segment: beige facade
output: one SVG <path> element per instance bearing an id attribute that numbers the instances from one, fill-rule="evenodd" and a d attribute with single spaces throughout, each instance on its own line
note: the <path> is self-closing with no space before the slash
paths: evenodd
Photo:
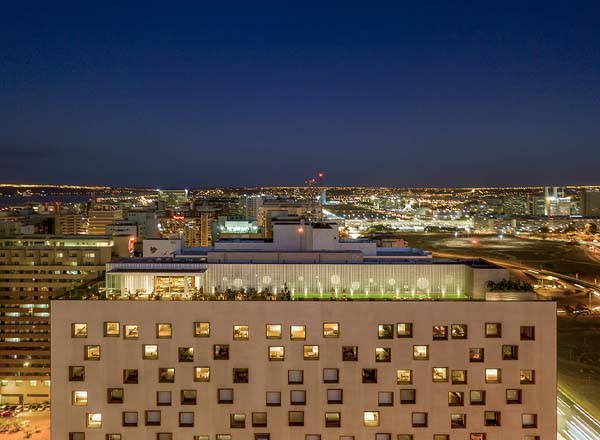
<path id="1" fill-rule="evenodd" d="M 121 220 L 123 216 L 122 210 L 104 210 L 90 209 L 88 212 L 88 234 L 93 235 L 102 235 L 106 234 L 106 227 L 111 224 L 116 220 Z"/>
<path id="2" fill-rule="evenodd" d="M 222 301 L 200 302 L 178 301 L 54 301 L 52 324 L 52 440 L 106 439 L 108 434 L 120 434 L 113 439 L 290 439 L 294 440 L 409 439 L 398 435 L 414 435 L 413 439 L 494 440 L 554 439 L 556 435 L 556 310 L 554 302 L 428 301 Z"/>

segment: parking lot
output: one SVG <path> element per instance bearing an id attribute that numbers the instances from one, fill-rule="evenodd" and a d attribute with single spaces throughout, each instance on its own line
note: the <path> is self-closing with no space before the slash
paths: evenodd
<path id="1" fill-rule="evenodd" d="M 31 407 L 20 405 L 0 405 L 0 438 L 8 440 L 15 439 L 50 440 L 50 409 L 48 405 Z"/>

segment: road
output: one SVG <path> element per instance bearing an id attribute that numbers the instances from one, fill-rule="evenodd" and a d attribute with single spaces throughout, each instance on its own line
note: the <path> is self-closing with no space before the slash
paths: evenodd
<path id="1" fill-rule="evenodd" d="M 596 420 L 587 412 L 579 406 L 559 388 L 557 391 L 557 440 L 600 440 L 600 423 Z"/>

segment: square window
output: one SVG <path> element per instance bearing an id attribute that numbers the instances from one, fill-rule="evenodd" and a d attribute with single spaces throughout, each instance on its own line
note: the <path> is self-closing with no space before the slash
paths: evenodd
<path id="1" fill-rule="evenodd" d="M 304 412 L 302 411 L 289 411 L 288 414 L 288 425 L 291 426 L 304 426 Z"/>
<path id="2" fill-rule="evenodd" d="M 343 346 L 342 349 L 342 361 L 358 361 L 358 346 Z"/>
<path id="3" fill-rule="evenodd" d="M 96 361 L 101 359 L 101 349 L 100 345 L 85 345 L 84 348 L 84 359 L 87 360 L 92 360 Z"/>
<path id="4" fill-rule="evenodd" d="M 391 348 L 381 348 L 381 347 L 375 349 L 375 361 L 378 362 L 391 362 Z"/>
<path id="5" fill-rule="evenodd" d="M 341 427 L 341 413 L 339 412 L 325 412 L 325 427 Z"/>
<path id="6" fill-rule="evenodd" d="M 158 359 L 158 345 L 152 344 L 144 344 L 142 347 L 142 358 L 145 360 L 154 360 Z"/>
<path id="7" fill-rule="evenodd" d="M 305 436 L 305 440 L 321 440 L 321 435 L 319 434 L 306 434 Z"/>
<path id="8" fill-rule="evenodd" d="M 112 404 L 122 404 L 124 401 L 124 389 L 122 388 L 108 388 L 107 391 L 107 403 Z"/>
<path id="9" fill-rule="evenodd" d="M 412 370 L 408 369 L 402 369 L 396 371 L 396 378 L 397 384 L 412 384 Z"/>
<path id="10" fill-rule="evenodd" d="M 540 440 L 540 436 L 536 435 L 525 435 L 524 438 L 524 440 Z"/>
<path id="11" fill-rule="evenodd" d="M 161 412 L 156 410 L 149 410 L 145 411 L 145 425 L 148 426 L 160 426 L 161 422 Z"/>
<path id="12" fill-rule="evenodd" d="M 210 337 L 210 323 L 208 322 L 194 322 L 194 337 Z"/>
<path id="13" fill-rule="evenodd" d="M 454 413 L 450 415 L 451 423 L 451 429 L 461 429 L 466 428 L 466 414 L 458 413 Z"/>
<path id="14" fill-rule="evenodd" d="M 138 426 L 138 412 L 128 411 L 124 411 L 122 414 L 122 425 L 125 426 Z"/>
<path id="15" fill-rule="evenodd" d="M 521 404 L 522 402 L 522 391 L 519 389 L 507 389 L 506 392 L 506 403 L 509 404 Z"/>
<path id="16" fill-rule="evenodd" d="M 449 438 L 450 438 L 448 434 L 434 434 L 433 436 L 433 440 L 449 440 Z"/>
<path id="17" fill-rule="evenodd" d="M 245 428 L 246 415 L 242 413 L 234 413 L 230 414 L 230 427 L 238 429 L 239 428 Z"/>
<path id="18" fill-rule="evenodd" d="M 486 434 L 484 433 L 471 433 L 469 439 L 470 440 L 486 440 Z"/>
<path id="19" fill-rule="evenodd" d="M 195 435 L 194 437 L 193 435 L 193 440 L 210 440 L 210 436 L 208 435 Z"/>
<path id="20" fill-rule="evenodd" d="M 305 405 L 306 403 L 306 391 L 304 390 L 291 390 L 290 393 L 290 404 L 293 405 Z"/>
<path id="21" fill-rule="evenodd" d="M 486 383 L 501 383 L 501 370 L 497 368 L 486 368 L 485 371 L 485 379 Z"/>
<path id="22" fill-rule="evenodd" d="M 522 428 L 537 428 L 537 414 L 522 414 Z"/>
<path id="23" fill-rule="evenodd" d="M 104 336 L 107 337 L 120 337 L 120 323 L 118 322 L 104 322 Z"/>
<path id="24" fill-rule="evenodd" d="M 266 327 L 266 338 L 269 339 L 281 339 L 282 335 L 282 325 L 280 324 L 267 324 Z"/>
<path id="25" fill-rule="evenodd" d="M 225 344 L 217 344 L 213 345 L 213 359 L 216 360 L 228 360 L 229 358 L 229 345 Z"/>
<path id="26" fill-rule="evenodd" d="M 412 323 L 397 323 L 396 327 L 397 329 L 397 337 L 400 338 L 411 338 L 412 336 Z"/>
<path id="27" fill-rule="evenodd" d="M 415 404 L 416 402 L 416 390 L 414 389 L 400 389 L 400 404 Z"/>
<path id="28" fill-rule="evenodd" d="M 266 406 L 281 406 L 281 392 L 275 391 L 267 391 L 266 394 Z"/>
<path id="29" fill-rule="evenodd" d="M 501 332 L 502 328 L 501 323 L 486 323 L 485 326 L 485 336 L 489 338 L 496 337 L 501 337 Z"/>
<path id="30" fill-rule="evenodd" d="M 85 440 L 85 433 L 81 432 L 70 432 L 69 435 L 69 440 Z"/>
<path id="31" fill-rule="evenodd" d="M 378 405 L 381 406 L 393 406 L 394 404 L 394 397 L 393 399 L 394 394 L 393 392 L 385 391 L 381 391 L 383 392 L 378 392 Z"/>
<path id="32" fill-rule="evenodd" d="M 535 340 L 535 327 L 533 326 L 521 326 L 520 329 L 520 340 L 524 341 L 528 341 Z"/>
<path id="33" fill-rule="evenodd" d="M 355 437 L 351 435 L 341 435 L 340 437 L 339 435 L 339 440 L 355 440 Z"/>
<path id="34" fill-rule="evenodd" d="M 343 402 L 343 390 L 341 389 L 328 389 L 327 392 L 327 400 L 328 404 L 342 404 Z"/>
<path id="35" fill-rule="evenodd" d="M 505 360 L 518 360 L 518 346 L 516 345 L 502 345 L 502 359 Z"/>
<path id="36" fill-rule="evenodd" d="M 267 412 L 252 412 L 252 427 L 267 427 Z"/>
<path id="37" fill-rule="evenodd" d="M 471 390 L 470 393 L 470 404 L 473 405 L 485 405 L 486 399 L 486 395 L 484 390 Z"/>
<path id="38" fill-rule="evenodd" d="M 233 402 L 234 395 L 233 394 L 233 389 L 218 389 L 218 403 L 223 404 L 232 404 Z"/>
<path id="39" fill-rule="evenodd" d="M 194 381 L 197 382 L 210 382 L 210 367 L 195 367 L 194 370 Z"/>
<path id="40" fill-rule="evenodd" d="M 394 334 L 393 333 L 393 324 L 378 324 L 378 339 L 393 339 Z"/>
<path id="41" fill-rule="evenodd" d="M 159 380 L 158 378 L 159 383 L 174 383 L 175 381 L 175 369 L 173 368 L 160 368 L 158 369 L 159 375 Z"/>
<path id="42" fill-rule="evenodd" d="M 292 325 L 290 328 L 290 339 L 293 340 L 305 340 L 306 334 L 306 329 L 305 325 Z"/>
<path id="43" fill-rule="evenodd" d="M 303 384 L 303 370 L 288 370 L 288 384 Z"/>
<path id="44" fill-rule="evenodd" d="M 84 381 L 85 379 L 85 367 L 83 366 L 69 366 L 69 381 Z"/>
<path id="45" fill-rule="evenodd" d="M 483 362 L 484 360 L 484 348 L 469 348 L 469 361 L 472 362 Z"/>
<path id="46" fill-rule="evenodd" d="M 428 350 L 429 346 L 427 345 L 414 345 L 413 348 L 413 360 L 428 360 L 429 358 L 429 352 Z"/>
<path id="47" fill-rule="evenodd" d="M 535 370 L 520 370 L 520 384 L 535 384 Z"/>
<path id="48" fill-rule="evenodd" d="M 156 440 L 173 440 L 173 436 L 172 433 L 168 432 L 160 432 L 156 434 Z"/>
<path id="49" fill-rule="evenodd" d="M 122 438 L 121 434 L 115 433 L 109 433 L 108 435 L 107 433 L 105 439 L 108 440 L 122 440 Z"/>
<path id="50" fill-rule="evenodd" d="M 451 335 L 452 339 L 467 339 L 467 324 L 452 324 L 451 327 Z"/>
<path id="51" fill-rule="evenodd" d="M 86 421 L 87 419 L 86 426 L 88 428 L 101 428 L 102 426 L 102 414 L 100 413 L 87 413 L 86 416 Z"/>
<path id="52" fill-rule="evenodd" d="M 284 361 L 285 359 L 285 348 L 282 346 L 269 346 L 268 349 L 268 357 L 269 361 Z"/>
<path id="53" fill-rule="evenodd" d="M 335 368 L 324 368 L 323 371 L 323 382 L 326 383 L 339 383 L 339 369 Z"/>
<path id="54" fill-rule="evenodd" d="M 73 391 L 72 394 L 72 405 L 77 406 L 86 406 L 88 402 L 88 392 L 86 391 Z"/>
<path id="55" fill-rule="evenodd" d="M 362 383 L 377 383 L 377 369 L 371 368 L 365 368 L 367 369 L 362 369 Z"/>
<path id="56" fill-rule="evenodd" d="M 233 383 L 248 383 L 249 377 L 249 372 L 247 368 L 234 368 L 233 371 Z"/>
<path id="57" fill-rule="evenodd" d="M 413 427 L 427 427 L 428 415 L 426 412 L 413 412 L 411 418 Z"/>
<path id="58" fill-rule="evenodd" d="M 339 323 L 323 323 L 323 337 L 326 338 L 339 338 L 340 332 Z"/>
<path id="59" fill-rule="evenodd" d="M 156 324 L 156 337 L 159 338 L 171 338 L 172 336 L 172 324 L 168 323 L 160 323 Z"/>
<path id="60" fill-rule="evenodd" d="M 449 391 L 448 394 L 448 406 L 464 406 L 464 394 L 463 392 L 453 391 Z"/>
<path id="61" fill-rule="evenodd" d="M 306 360 L 318 360 L 319 358 L 319 346 L 317 345 L 304 345 L 303 348 L 303 359 Z"/>
<path id="62" fill-rule="evenodd" d="M 127 340 L 130 339 L 138 339 L 139 337 L 139 326 L 136 324 L 125 324 L 124 327 L 123 337 Z"/>
<path id="63" fill-rule="evenodd" d="M 195 390 L 181 390 L 180 394 L 181 404 L 184 405 L 196 405 L 197 401 L 197 391 Z"/>
<path id="64" fill-rule="evenodd" d="M 501 426 L 501 415 L 500 411 L 485 411 L 484 414 L 484 425 L 487 426 Z"/>
<path id="65" fill-rule="evenodd" d="M 446 367 L 433 367 L 432 370 L 432 378 L 433 382 L 448 382 L 448 368 Z"/>
<path id="66" fill-rule="evenodd" d="M 398 434 L 397 439 L 398 440 L 413 440 L 413 435 L 411 434 Z"/>
<path id="67" fill-rule="evenodd" d="M 179 412 L 179 426 L 182 427 L 193 427 L 194 425 L 194 413 L 192 412 Z"/>
<path id="68" fill-rule="evenodd" d="M 232 438 L 230 434 L 217 434 L 216 436 L 216 440 L 232 440 Z"/>
<path id="69" fill-rule="evenodd" d="M 433 340 L 447 340 L 448 338 L 448 328 L 447 326 L 439 325 L 435 325 L 432 329 L 432 336 Z"/>
<path id="70" fill-rule="evenodd" d="M 138 382 L 138 370 L 136 369 L 124 369 L 123 372 L 123 383 L 126 384 L 137 384 Z"/>
<path id="71" fill-rule="evenodd" d="M 170 406 L 172 403 L 172 395 L 171 391 L 157 391 L 156 396 L 157 406 Z"/>
<path id="72" fill-rule="evenodd" d="M 234 325 L 233 328 L 233 339 L 236 340 L 248 340 L 249 338 L 249 326 L 247 325 Z"/>
<path id="73" fill-rule="evenodd" d="M 179 362 L 193 362 L 194 358 L 194 348 L 192 347 L 178 347 L 178 358 Z"/>
<path id="74" fill-rule="evenodd" d="M 87 338 L 88 334 L 88 332 L 87 323 L 72 323 L 71 326 L 71 336 L 74 338 Z"/>
<path id="75" fill-rule="evenodd" d="M 364 411 L 363 414 L 363 425 L 366 427 L 378 427 L 380 423 L 379 411 Z"/>
<path id="76" fill-rule="evenodd" d="M 451 378 L 452 384 L 467 384 L 467 370 L 452 370 L 451 373 Z"/>
<path id="77" fill-rule="evenodd" d="M 391 440 L 391 433 L 376 433 L 375 436 L 375 440 Z"/>

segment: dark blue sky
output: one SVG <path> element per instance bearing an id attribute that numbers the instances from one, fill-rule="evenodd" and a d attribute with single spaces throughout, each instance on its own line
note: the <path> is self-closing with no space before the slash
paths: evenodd
<path id="1" fill-rule="evenodd" d="M 600 2 L 325 2 L 106 2 L 72 2 L 6 2 L 0 16 L 0 181 L 154 186 L 297 185 L 322 168 L 327 174 L 327 185 L 452 186 L 600 183 Z"/>

